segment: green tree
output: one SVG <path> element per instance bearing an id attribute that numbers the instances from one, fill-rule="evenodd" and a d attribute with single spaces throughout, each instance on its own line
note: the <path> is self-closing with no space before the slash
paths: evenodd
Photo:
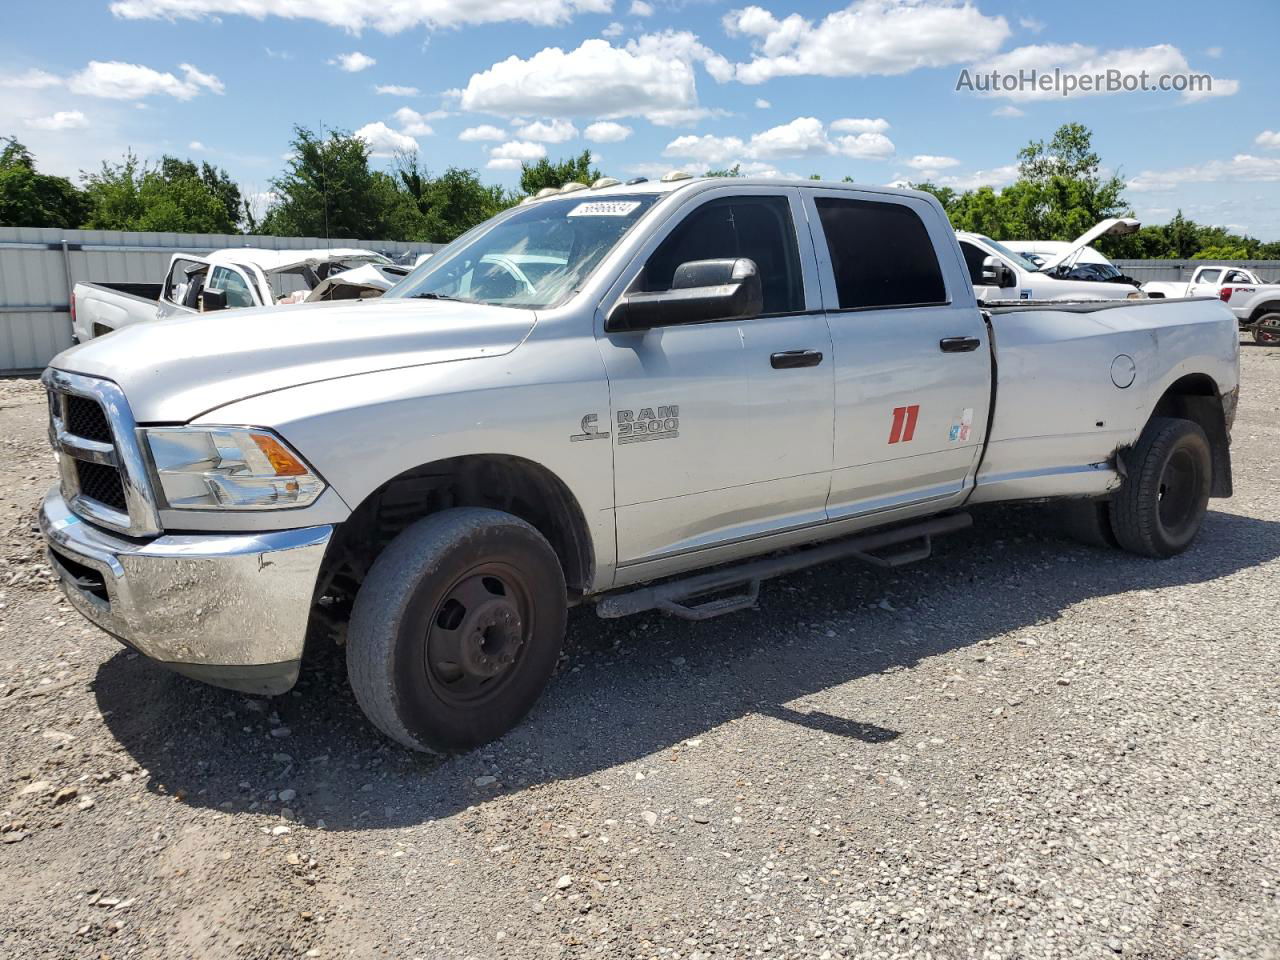
<path id="1" fill-rule="evenodd" d="M 726 168 L 710 169 L 705 172 L 705 176 L 710 177 L 736 178 L 743 176 L 740 164 L 735 164 L 732 168 Z"/>
<path id="2" fill-rule="evenodd" d="M 66 178 L 38 173 L 34 157 L 24 145 L 10 136 L 2 140 L 4 147 L 0 154 L 0 225 L 13 226 L 79 228 L 83 222 L 88 207 L 84 194 Z"/>
<path id="3" fill-rule="evenodd" d="M 438 177 L 433 178 L 428 172 L 420 168 L 416 154 L 400 155 L 397 164 L 397 175 L 401 188 L 412 200 L 423 219 L 420 235 L 411 239 L 440 243 L 446 243 L 516 202 L 516 198 L 499 186 L 482 184 L 475 170 L 449 167 Z"/>
<path id="4" fill-rule="evenodd" d="M 85 192 L 91 209 L 85 223 L 89 229 L 202 233 L 237 233 L 240 203 L 239 191 L 227 174 L 205 164 L 205 171 L 198 170 L 193 163 L 166 156 L 157 167 L 149 167 L 130 151 L 118 163 L 104 162 L 98 172 L 85 175 Z"/>
<path id="5" fill-rule="evenodd" d="M 370 150 L 366 141 L 338 129 L 323 137 L 302 126 L 295 126 L 287 169 L 271 182 L 277 199 L 258 227 L 265 234 L 290 236 L 343 237 L 362 239 L 414 239 L 422 230 L 421 216 L 409 195 L 400 189 L 392 175 L 369 168 Z"/>
<path id="6" fill-rule="evenodd" d="M 523 163 L 520 180 L 520 188 L 525 195 L 534 196 L 539 190 L 549 187 L 559 188 L 570 182 L 579 182 L 589 185 L 602 176 L 601 172 L 593 166 L 590 150 L 584 150 L 581 154 L 553 162 L 544 157 L 534 163 Z"/>

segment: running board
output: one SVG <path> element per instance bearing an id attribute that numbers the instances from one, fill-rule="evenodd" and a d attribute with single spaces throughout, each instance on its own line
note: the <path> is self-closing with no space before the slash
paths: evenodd
<path id="1" fill-rule="evenodd" d="M 932 537 L 967 529 L 973 523 L 968 513 L 959 513 L 872 533 L 857 535 L 831 543 L 754 561 L 666 583 L 602 597 L 596 604 L 596 613 L 602 618 L 611 619 L 656 609 L 683 619 L 700 621 L 751 607 L 757 602 L 762 580 L 791 573 L 833 560 L 855 558 L 879 567 L 892 568 L 928 558 L 932 553 Z M 735 590 L 731 595 L 696 601 L 712 594 L 721 594 Z M 906 548 L 886 553 L 877 552 L 909 544 Z"/>

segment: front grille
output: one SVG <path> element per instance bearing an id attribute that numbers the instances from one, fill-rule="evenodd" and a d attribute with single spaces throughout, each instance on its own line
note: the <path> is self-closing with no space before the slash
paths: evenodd
<path id="1" fill-rule="evenodd" d="M 80 494 L 85 498 L 96 501 L 122 513 L 128 513 L 123 484 L 119 472 L 115 467 L 77 460 L 75 464 L 79 484 Z"/>
<path id="2" fill-rule="evenodd" d="M 97 401 L 89 398 L 68 394 L 64 396 L 66 406 L 64 429 L 72 435 L 97 442 L 111 443 L 113 438 L 105 413 Z"/>

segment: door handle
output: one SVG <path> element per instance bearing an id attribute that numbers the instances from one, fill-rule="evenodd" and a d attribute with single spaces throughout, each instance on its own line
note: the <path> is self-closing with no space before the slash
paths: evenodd
<path id="1" fill-rule="evenodd" d="M 805 349 L 773 353 L 770 358 L 771 366 L 775 369 L 788 369 L 817 366 L 822 362 L 824 355 L 820 351 Z"/>
<path id="2" fill-rule="evenodd" d="M 980 346 L 981 342 L 978 338 L 961 336 L 944 338 L 939 341 L 939 346 L 942 352 L 950 353 L 971 352 L 975 350 Z"/>

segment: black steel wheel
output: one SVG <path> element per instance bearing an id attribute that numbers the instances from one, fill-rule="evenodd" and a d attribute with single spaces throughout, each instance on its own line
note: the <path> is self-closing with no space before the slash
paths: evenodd
<path id="1" fill-rule="evenodd" d="M 347 666 L 354 694 L 369 719 L 387 735 L 414 749 L 460 749 L 486 743 L 514 727 L 533 705 L 553 673 L 563 639 L 568 608 L 563 573 L 554 550 L 537 530 L 515 516 L 480 507 L 445 510 L 416 522 L 399 535 L 375 561 L 356 598 L 348 633 Z"/>
<path id="2" fill-rule="evenodd" d="M 1191 544 L 1203 523 L 1212 484 L 1212 458 L 1208 440 L 1200 425 L 1187 420 L 1171 418 L 1152 418 L 1131 454 L 1126 459 L 1128 476 L 1111 504 L 1112 528 L 1119 543 L 1125 549 L 1145 556 L 1166 557 L 1182 552 Z"/>

